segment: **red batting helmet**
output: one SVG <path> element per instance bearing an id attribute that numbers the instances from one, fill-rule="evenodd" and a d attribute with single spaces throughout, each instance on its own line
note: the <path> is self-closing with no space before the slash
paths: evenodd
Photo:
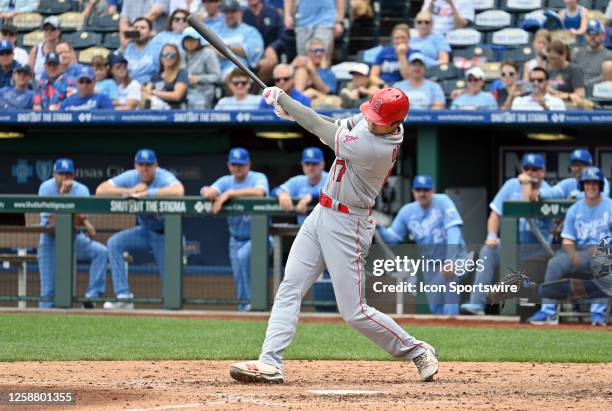
<path id="1" fill-rule="evenodd" d="M 403 121 L 407 114 L 409 109 L 409 100 L 405 93 L 397 88 L 389 87 L 380 90 L 373 95 L 370 100 L 361 104 L 360 109 L 367 121 L 380 125 L 388 125 L 399 121 Z"/>

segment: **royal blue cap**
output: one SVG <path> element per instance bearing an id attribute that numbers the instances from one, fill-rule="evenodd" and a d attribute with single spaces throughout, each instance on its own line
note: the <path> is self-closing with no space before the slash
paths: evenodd
<path id="1" fill-rule="evenodd" d="M 590 35 L 598 35 L 603 32 L 604 32 L 604 28 L 602 23 L 598 20 L 594 19 L 588 21 L 586 33 Z"/>
<path id="2" fill-rule="evenodd" d="M 230 150 L 228 157 L 228 164 L 240 164 L 244 165 L 250 163 L 250 158 L 249 153 L 245 148 L 237 147 L 239 148 L 234 148 Z"/>
<path id="3" fill-rule="evenodd" d="M 142 149 L 140 149 L 137 153 L 135 157 L 135 163 L 140 164 L 153 164 L 157 163 L 157 159 L 156 154 L 153 150 L 146 148 Z"/>
<path id="4" fill-rule="evenodd" d="M 3 40 L 1 41 L 0 42 L 0 52 L 8 51 L 12 52 L 13 50 L 13 44 L 11 41 L 7 40 Z"/>
<path id="5" fill-rule="evenodd" d="M 58 64 L 60 63 L 60 59 L 58 54 L 54 52 L 49 52 L 45 58 L 45 64 Z"/>
<path id="6" fill-rule="evenodd" d="M 433 181 L 431 176 L 427 175 L 416 175 L 413 180 L 412 189 L 424 189 L 429 190 L 433 189 Z"/>
<path id="7" fill-rule="evenodd" d="M 87 65 L 82 65 L 76 76 L 77 80 L 83 78 L 87 78 L 91 80 L 95 80 L 95 72 L 93 68 L 91 66 Z"/>
<path id="8" fill-rule="evenodd" d="M 569 165 L 571 165 L 575 162 L 580 162 L 584 163 L 588 165 L 592 165 L 593 160 L 591 155 L 589 151 L 585 149 L 575 149 L 572 153 L 569 161 Z"/>
<path id="9" fill-rule="evenodd" d="M 57 159 L 54 165 L 53 172 L 56 173 L 69 173 L 73 174 L 74 172 L 74 164 L 72 160 L 67 158 L 59 158 L 61 159 Z"/>
<path id="10" fill-rule="evenodd" d="M 317 147 L 309 147 L 305 149 L 304 149 L 302 153 L 302 163 L 320 163 L 324 161 L 324 158 L 322 150 Z"/>
<path id="11" fill-rule="evenodd" d="M 545 167 L 545 162 L 542 156 L 536 153 L 527 153 L 523 156 L 522 161 L 522 167 L 532 167 L 542 169 Z"/>

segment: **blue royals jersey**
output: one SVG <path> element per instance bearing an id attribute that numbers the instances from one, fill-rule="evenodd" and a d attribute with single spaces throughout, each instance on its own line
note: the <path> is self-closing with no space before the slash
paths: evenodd
<path id="1" fill-rule="evenodd" d="M 455 205 L 451 199 L 445 194 L 434 194 L 432 200 L 431 205 L 425 209 L 416 201 L 410 203 L 403 206 L 394 220 L 390 228 L 383 234 L 383 238 L 390 243 L 397 243 L 402 241 L 409 235 L 418 245 L 436 245 L 447 244 L 447 236 L 446 231 L 453 226 L 461 226 L 463 222 Z"/>
<path id="2" fill-rule="evenodd" d="M 244 180 L 239 182 L 231 175 L 225 175 L 216 180 L 211 186 L 220 194 L 221 194 L 227 191 L 249 188 L 260 188 L 264 190 L 266 197 L 269 192 L 269 185 L 267 177 L 263 173 L 251 171 L 249 172 Z M 250 216 L 246 215 L 242 216 L 232 216 L 227 218 L 229 227 L 230 235 L 241 240 L 250 238 Z"/>
<path id="3" fill-rule="evenodd" d="M 578 179 L 571 177 L 562 180 L 553 187 L 546 190 L 540 190 L 540 197 L 543 199 L 549 199 L 558 198 L 562 199 L 571 198 L 581 199 L 584 198 L 584 192 L 580 191 Z M 610 185 L 608 179 L 604 177 L 604 189 L 602 193 L 602 197 L 610 197 Z"/>
<path id="4" fill-rule="evenodd" d="M 123 188 L 131 188 L 140 183 L 143 183 L 137 170 L 133 169 L 124 172 L 117 176 L 109 180 L 110 184 L 116 187 Z M 171 186 L 176 184 L 180 184 L 180 181 L 168 170 L 158 167 L 154 179 L 147 187 L 157 189 Z M 164 226 L 163 217 L 158 216 L 151 214 L 138 214 L 137 218 L 139 224 L 146 228 L 159 233 L 163 232 Z"/>
<path id="5" fill-rule="evenodd" d="M 578 245 L 594 245 L 599 244 L 600 240 L 604 237 L 612 235 L 612 200 L 609 198 L 603 198 L 599 205 L 591 207 L 587 205 L 584 199 L 578 201 L 570 207 L 565 217 L 564 228 L 561 236 L 566 239 L 573 240 Z"/>
<path id="6" fill-rule="evenodd" d="M 315 185 L 310 185 L 308 182 L 308 177 L 304 175 L 295 176 L 289 179 L 278 188 L 277 193 L 286 192 L 293 198 L 302 198 L 309 194 L 315 199 L 318 198 L 321 188 L 327 183 L 328 173 L 324 171 L 322 174 L 321 180 Z M 297 222 L 301 225 L 305 221 L 306 217 L 300 215 Z"/>
<path id="7" fill-rule="evenodd" d="M 507 180 L 498 192 L 489 206 L 495 212 L 502 217 L 503 214 L 503 201 L 518 201 L 522 200 L 522 189 L 518 178 L 512 178 Z M 528 221 L 524 218 L 519 218 L 519 233 L 518 240 L 519 244 L 538 244 L 537 238 L 532 234 Z M 552 221 L 548 219 L 533 219 L 535 224 L 542 234 L 544 238 L 550 242 L 552 239 L 550 233 Z M 551 190 L 548 182 L 542 181 L 541 186 L 541 190 Z"/>
<path id="8" fill-rule="evenodd" d="M 60 105 L 61 110 L 72 111 L 108 110 L 114 110 L 114 106 L 108 95 L 96 93 L 83 98 L 78 94 L 73 95 L 65 99 Z"/>
<path id="9" fill-rule="evenodd" d="M 42 183 L 39 188 L 38 195 L 41 196 L 60 196 L 59 187 L 58 187 L 54 178 L 50 178 Z M 69 193 L 62 195 L 69 196 L 82 197 L 86 197 L 90 196 L 90 192 L 88 188 L 83 184 L 77 181 L 73 181 L 72 187 Z M 40 225 L 44 226 L 48 224 L 48 219 L 51 213 L 40 213 Z"/>

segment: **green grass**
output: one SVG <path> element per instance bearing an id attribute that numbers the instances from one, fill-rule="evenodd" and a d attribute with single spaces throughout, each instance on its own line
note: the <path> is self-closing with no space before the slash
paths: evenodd
<path id="1" fill-rule="evenodd" d="M 230 321 L 178 318 L 127 317 L 111 316 L 0 314 L 0 361 L 97 360 L 155 360 L 248 359 L 257 357 L 265 333 L 266 321 Z M 441 361 L 523 361 L 546 362 L 612 362 L 612 333 L 604 330 L 592 331 L 561 329 L 523 329 L 409 326 L 408 331 L 417 338 L 425 340 L 437 347 Z M 391 357 L 346 325 L 306 323 L 299 325 L 295 340 L 286 353 L 286 359 L 314 359 L 383 360 Z"/>

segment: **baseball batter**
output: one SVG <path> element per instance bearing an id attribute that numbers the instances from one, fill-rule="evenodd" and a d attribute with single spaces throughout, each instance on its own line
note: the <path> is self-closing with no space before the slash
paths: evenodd
<path id="1" fill-rule="evenodd" d="M 434 347 L 411 336 L 388 316 L 367 305 L 364 298 L 364 260 L 368 253 L 375 229 L 371 208 L 394 165 L 403 139 L 402 123 L 408 111 L 410 101 L 401 90 L 394 88 L 382 89 L 360 107 L 361 114 L 342 120 L 335 120 L 317 115 L 314 111 L 298 103 L 277 87 L 264 89 L 263 96 L 280 117 L 295 119 L 297 123 L 320 138 L 322 142 L 334 150 L 336 158 L 331 167 L 328 179 L 319 197 L 319 203 L 303 224 L 291 248 L 286 266 L 284 279 L 276 296 L 259 360 L 236 363 L 230 367 L 230 374 L 236 381 L 280 383 L 284 381 L 283 354 L 295 335 L 302 298 L 326 267 L 329 272 L 335 293 L 339 311 L 346 322 L 396 358 L 414 361 L 422 380 L 431 382 L 439 369 Z"/>

